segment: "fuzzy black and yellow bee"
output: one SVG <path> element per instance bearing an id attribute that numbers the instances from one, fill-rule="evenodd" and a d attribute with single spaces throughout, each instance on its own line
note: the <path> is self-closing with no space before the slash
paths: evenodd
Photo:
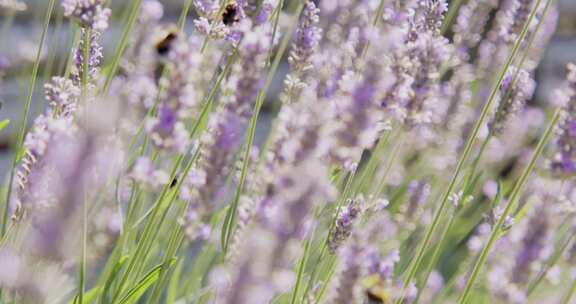
<path id="1" fill-rule="evenodd" d="M 374 274 L 363 279 L 361 283 L 364 288 L 364 293 L 368 304 L 387 304 L 391 303 L 390 291 L 387 285 L 378 274 Z"/>
<path id="2" fill-rule="evenodd" d="M 226 5 L 222 14 L 222 23 L 227 26 L 233 25 L 235 23 L 239 21 L 239 14 L 238 7 L 235 1 L 232 1 Z"/>
<path id="3" fill-rule="evenodd" d="M 178 38 L 178 30 L 176 26 L 171 26 L 162 30 L 158 35 L 158 37 L 154 46 L 158 55 L 164 56 L 168 54 L 171 50 L 173 46 L 174 41 Z"/>

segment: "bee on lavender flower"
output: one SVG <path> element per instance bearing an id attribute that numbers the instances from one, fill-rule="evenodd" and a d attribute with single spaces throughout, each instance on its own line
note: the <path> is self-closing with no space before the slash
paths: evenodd
<path id="1" fill-rule="evenodd" d="M 223 12 L 221 16 L 222 18 L 222 23 L 227 26 L 233 25 L 234 24 L 241 20 L 240 19 L 238 8 L 238 6 L 235 0 L 233 0 L 228 3 L 225 7 Z"/>
<path id="2" fill-rule="evenodd" d="M 154 44 L 155 49 L 159 56 L 163 56 L 167 55 L 171 50 L 173 46 L 174 42 L 178 37 L 178 28 L 173 25 L 164 29 L 159 33 L 155 43 Z"/>
<path id="3" fill-rule="evenodd" d="M 365 291 L 365 295 L 367 299 L 369 304 L 387 304 L 392 303 L 391 300 L 390 291 L 386 283 L 379 274 L 373 274 L 363 279 L 361 283 Z"/>

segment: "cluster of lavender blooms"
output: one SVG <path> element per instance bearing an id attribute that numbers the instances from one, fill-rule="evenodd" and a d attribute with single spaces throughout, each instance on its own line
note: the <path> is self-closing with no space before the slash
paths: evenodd
<path id="1" fill-rule="evenodd" d="M 576 286 L 571 270 L 576 264 L 574 174 L 576 170 L 576 67 L 570 64 L 566 83 L 555 96 L 563 107 L 553 147 L 541 150 L 535 148 L 547 117 L 547 105 L 531 103 L 537 88 L 536 71 L 557 24 L 558 8 L 533 0 L 470 0 L 465 2 L 440 0 L 374 1 L 185 0 L 197 15 L 189 27 L 183 14 L 181 27 L 164 22 L 164 4 L 157 0 L 142 0 L 128 6 L 126 33 L 105 79 L 100 72 L 105 61 L 100 39 L 112 15 L 107 0 L 61 0 L 63 15 L 80 26 L 78 42 L 72 46 L 69 77 L 56 75 L 44 83 L 45 112 L 36 117 L 24 140 L 9 195 L 8 219 L 0 229 L 0 283 L 0 300 L 46 303 L 96 300 L 102 303 L 162 302 L 259 303 L 450 303 L 474 289 L 478 302 L 526 303 L 537 299 L 533 292 L 545 285 L 555 290 L 538 296 L 545 302 L 562 297 L 568 303 L 576 287 L 558 283 L 566 276 Z M 269 128 L 257 118 L 263 102 L 278 107 Z M 487 246 L 494 242 L 475 284 L 465 284 L 478 273 L 470 273 Z M 267 87 L 276 69 L 287 71 L 285 77 Z M 535 176 L 522 176 L 520 168 L 536 164 Z M 447 184 L 447 213 L 437 206 Z M 254 127 L 266 140 L 252 143 Z M 543 165 L 535 159 L 542 152 L 550 161 Z M 512 49 L 520 49 L 519 56 L 506 60 Z M 527 189 L 515 188 L 530 177 Z M 485 139 L 482 148 L 475 144 L 477 139 Z"/>

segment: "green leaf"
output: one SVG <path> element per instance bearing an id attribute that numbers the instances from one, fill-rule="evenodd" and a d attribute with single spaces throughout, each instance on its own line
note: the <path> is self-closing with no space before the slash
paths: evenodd
<path id="1" fill-rule="evenodd" d="M 7 127 L 9 125 L 10 121 L 11 120 L 6 119 L 1 121 L 0 122 L 0 131 L 1 131 Z"/>
<path id="2" fill-rule="evenodd" d="M 119 272 L 122 268 L 127 260 L 128 260 L 128 256 L 127 255 L 123 256 L 122 256 L 114 266 L 110 275 L 105 283 L 103 291 L 101 295 L 100 302 L 102 304 L 106 303 L 107 296 L 109 288 Z"/>
<path id="3" fill-rule="evenodd" d="M 491 204 L 491 208 L 493 209 L 497 207 L 501 200 L 503 195 L 503 188 L 502 183 L 499 179 L 498 184 L 497 193 L 495 198 L 494 199 Z"/>
<path id="4" fill-rule="evenodd" d="M 96 298 L 97 295 L 99 294 L 101 287 L 95 287 L 93 288 L 84 294 L 83 304 L 84 303 L 89 303 Z M 79 299 L 78 295 L 76 296 L 75 296 L 73 301 L 70 302 L 75 304 L 78 303 L 79 303 Z"/>
<path id="5" fill-rule="evenodd" d="M 178 289 L 180 285 L 180 279 L 183 267 L 183 261 L 180 261 L 176 267 L 174 272 L 173 273 L 169 284 L 167 293 L 166 302 L 168 304 L 174 303 L 176 299 L 178 293 Z"/>
<path id="6" fill-rule="evenodd" d="M 149 272 L 137 283 L 135 287 L 130 290 L 118 303 L 123 304 L 135 303 L 147 290 L 151 285 L 157 281 L 159 277 L 163 267 L 167 265 L 161 264 L 155 267 Z M 174 263 L 176 259 L 172 259 L 168 266 L 170 266 Z"/>

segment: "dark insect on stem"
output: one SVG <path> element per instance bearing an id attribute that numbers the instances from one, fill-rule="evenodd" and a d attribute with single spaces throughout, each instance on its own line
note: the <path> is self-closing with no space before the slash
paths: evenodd
<path id="1" fill-rule="evenodd" d="M 226 6 L 222 15 L 222 22 L 227 26 L 229 26 L 239 21 L 238 10 L 238 8 L 236 3 L 231 3 L 227 5 Z"/>
<path id="2" fill-rule="evenodd" d="M 174 188 L 178 183 L 178 176 L 175 176 L 172 180 L 170 184 L 170 188 Z"/>

